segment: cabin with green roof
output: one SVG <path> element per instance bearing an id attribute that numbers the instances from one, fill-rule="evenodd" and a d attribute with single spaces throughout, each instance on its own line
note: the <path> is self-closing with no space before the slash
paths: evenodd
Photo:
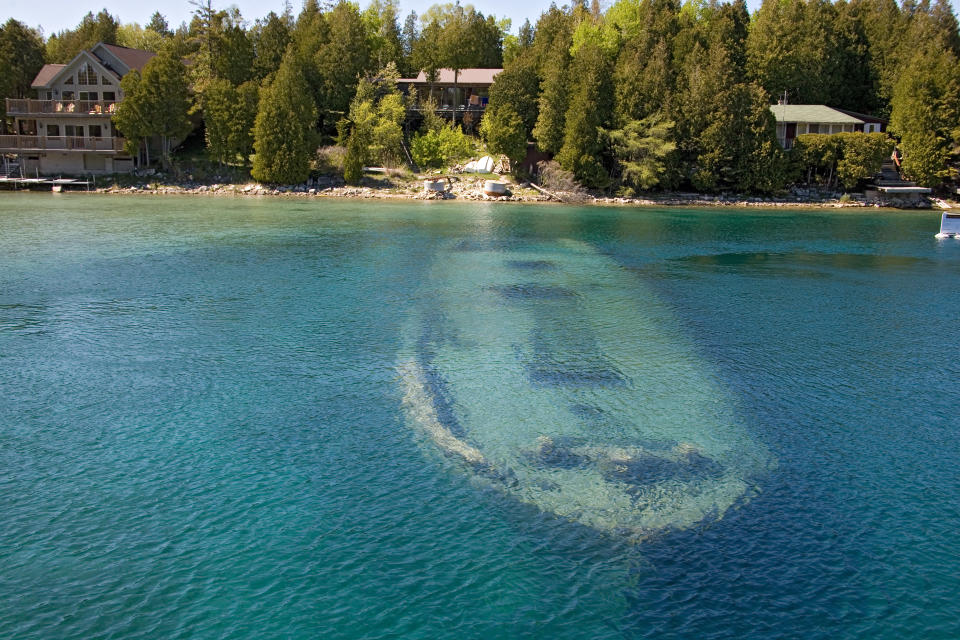
<path id="1" fill-rule="evenodd" d="M 822 105 L 793 105 L 780 103 L 770 107 L 777 123 L 777 137 L 783 149 L 791 149 L 796 136 L 806 134 L 832 134 L 844 132 L 885 132 L 886 121 L 869 115 Z"/>

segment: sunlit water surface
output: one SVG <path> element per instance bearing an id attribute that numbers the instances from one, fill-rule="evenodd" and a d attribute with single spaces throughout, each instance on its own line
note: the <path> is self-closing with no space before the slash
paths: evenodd
<path id="1" fill-rule="evenodd" d="M 936 241 L 937 214 L 878 211 L 771 212 L 221 199 L 26 195 L 0 193 L 0 638 L 883 638 L 960 636 L 960 445 L 958 431 L 960 241 Z"/>

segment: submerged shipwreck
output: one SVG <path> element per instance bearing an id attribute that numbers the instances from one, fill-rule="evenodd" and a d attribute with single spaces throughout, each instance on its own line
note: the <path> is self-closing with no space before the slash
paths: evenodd
<path id="1" fill-rule="evenodd" d="M 635 276 L 585 243 L 563 241 L 522 245 L 483 239 L 458 241 L 437 253 L 419 298 L 423 302 L 408 325 L 398 367 L 407 419 L 426 446 L 444 454 L 476 479 L 541 510 L 601 530 L 639 540 L 663 531 L 683 529 L 723 516 L 729 508 L 756 492 L 756 478 L 775 465 L 769 451 L 749 435 L 725 391 L 683 336 L 669 308 Z"/>

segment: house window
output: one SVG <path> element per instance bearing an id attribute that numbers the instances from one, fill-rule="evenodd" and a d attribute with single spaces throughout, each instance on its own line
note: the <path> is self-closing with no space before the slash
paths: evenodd
<path id="1" fill-rule="evenodd" d="M 84 62 L 81 66 L 77 74 L 77 83 L 81 85 L 96 85 L 98 82 L 98 76 L 89 63 Z"/>
<path id="2" fill-rule="evenodd" d="M 47 124 L 46 127 L 47 132 L 47 136 L 56 137 L 60 136 L 60 124 Z"/>
<path id="3" fill-rule="evenodd" d="M 79 94 L 79 99 L 87 101 L 97 101 L 99 97 L 97 92 L 88 92 L 80 91 Z"/>
<path id="4" fill-rule="evenodd" d="M 113 84 L 110 79 L 106 76 L 101 76 L 101 84 L 106 85 L 111 85 Z"/>
<path id="5" fill-rule="evenodd" d="M 74 83 L 74 79 L 72 75 L 66 78 L 63 82 L 64 85 L 73 85 Z"/>
<path id="6" fill-rule="evenodd" d="M 816 134 L 820 133 L 820 128 L 819 124 L 808 124 L 808 133 L 811 134 Z"/>
<path id="7" fill-rule="evenodd" d="M 94 138 L 99 138 L 103 137 L 102 134 L 102 129 L 100 125 L 89 125 L 89 137 Z"/>
<path id="8" fill-rule="evenodd" d="M 51 91 L 47 91 L 46 94 L 46 99 L 48 100 L 52 100 L 53 98 L 53 92 Z"/>
<path id="9" fill-rule="evenodd" d="M 65 90 L 62 95 L 62 99 L 65 101 L 70 101 L 74 99 L 74 92 L 71 90 Z"/>
<path id="10" fill-rule="evenodd" d="M 102 95 L 104 101 L 112 102 L 116 101 L 116 96 L 115 92 L 111 91 L 104 91 Z"/>
<path id="11" fill-rule="evenodd" d="M 84 133 L 84 127 L 81 125 L 76 126 L 72 125 L 65 125 L 65 135 L 68 137 L 83 137 Z"/>

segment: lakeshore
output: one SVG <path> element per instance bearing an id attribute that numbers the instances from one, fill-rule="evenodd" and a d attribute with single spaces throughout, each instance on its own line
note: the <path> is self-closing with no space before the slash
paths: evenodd
<path id="1" fill-rule="evenodd" d="M 685 193 L 668 193 L 646 194 L 642 197 L 617 197 L 585 192 L 577 193 L 545 193 L 524 182 L 505 180 L 509 191 L 507 195 L 495 197 L 483 193 L 484 178 L 473 178 L 467 175 L 454 177 L 448 191 L 437 193 L 425 192 L 422 178 L 379 184 L 373 180 L 371 184 L 352 186 L 331 178 L 312 179 L 304 184 L 276 186 L 250 182 L 242 183 L 150 180 L 128 181 L 122 185 L 97 186 L 96 182 L 82 182 L 83 189 L 69 190 L 69 181 L 50 180 L 42 184 L 61 182 L 68 187 L 65 192 L 122 195 L 195 195 L 256 198 L 273 197 L 300 199 L 323 199 L 330 198 L 372 200 L 424 200 L 458 202 L 508 202 L 534 204 L 613 205 L 645 207 L 768 208 L 814 209 L 875 208 L 909 209 L 958 208 L 960 203 L 953 201 L 923 199 L 918 202 L 892 200 L 882 204 L 867 201 L 862 194 L 842 195 L 831 193 L 823 194 L 811 189 L 801 189 L 779 197 Z M 35 190 L 38 185 L 29 183 Z"/>

